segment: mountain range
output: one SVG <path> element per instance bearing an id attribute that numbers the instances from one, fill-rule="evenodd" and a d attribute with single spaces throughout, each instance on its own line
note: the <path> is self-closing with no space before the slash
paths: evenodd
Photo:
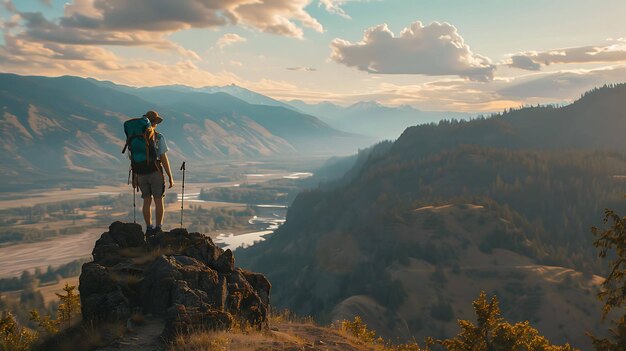
<path id="1" fill-rule="evenodd" d="M 152 88 L 135 88 L 118 85 L 110 82 L 92 81 L 96 84 L 112 88 L 145 98 L 147 92 L 156 90 L 165 91 L 174 91 L 184 93 L 225 93 L 253 105 L 260 105 L 281 107 L 316 117 L 333 128 L 349 133 L 368 136 L 376 140 L 381 140 L 385 139 L 394 140 L 408 127 L 420 124 L 437 122 L 444 119 L 467 119 L 471 117 L 470 113 L 454 112 L 424 111 L 405 105 L 395 107 L 385 106 L 375 101 L 362 101 L 346 107 L 328 102 L 313 104 L 306 103 L 300 100 L 294 100 L 283 102 L 233 84 L 224 86 L 209 86 L 196 88 L 180 85 L 171 85 Z"/>
<path id="2" fill-rule="evenodd" d="M 331 155 L 352 153 L 354 149 L 372 144 L 372 139 L 339 131 L 316 118 L 282 106 L 255 105 L 223 92 L 205 92 L 175 86 L 147 88 L 134 88 L 70 76 L 56 78 L 20 76 L 12 74 L 0 74 L 0 104 L 3 108 L 0 123 L 1 144 L 4 151 L 0 160 L 5 165 L 0 172 L 10 182 L 1 187 L 9 189 L 19 184 L 40 184 L 35 179 L 51 181 L 58 177 L 62 178 L 87 176 L 97 181 L 109 175 L 112 168 L 124 168 L 125 162 L 120 152 L 124 143 L 122 125 L 125 120 L 143 115 L 147 110 L 157 110 L 166 120 L 158 129 L 166 136 L 173 158 L 199 161 L 238 158 L 263 158 L 290 155 Z M 260 95 L 248 91 L 226 87 L 252 98 L 261 99 Z"/>
<path id="3" fill-rule="evenodd" d="M 394 107 L 385 106 L 375 101 L 364 101 L 356 103 L 347 107 L 343 107 L 329 102 L 323 102 L 316 104 L 309 104 L 299 100 L 292 100 L 287 103 L 304 112 L 316 116 L 333 127 L 347 132 L 371 136 L 381 140 L 396 140 L 407 127 L 428 123 L 435 123 L 445 119 L 454 119 L 459 120 L 471 118 L 471 114 L 459 112 L 448 112 L 424 111 L 405 105 Z"/>
<path id="4" fill-rule="evenodd" d="M 621 135 L 626 128 L 626 84 L 594 89 L 569 106 L 528 107 L 470 121 L 447 121 L 407 128 L 395 142 L 384 142 L 361 152 L 343 178 L 298 195 L 289 209 L 286 223 L 264 241 L 238 252 L 239 264 L 266 274 L 273 284 L 273 305 L 329 322 L 359 315 L 385 337 L 420 340 L 426 336 L 444 337 L 456 334 L 456 320 L 472 318 L 467 307 L 481 290 L 496 294 L 501 302 L 504 317 L 512 321 L 528 320 L 550 339 L 584 349 L 592 348 L 585 331 L 601 332 L 599 304 L 596 293 L 606 269 L 592 244 L 591 226 L 602 226 L 603 209 L 610 208 L 622 214 L 626 209 L 622 196 L 626 171 L 626 139 Z"/>
<path id="5" fill-rule="evenodd" d="M 213 94 L 216 93 L 225 93 L 253 105 L 262 105 L 283 107 L 289 109 L 295 110 L 295 108 L 288 104 L 239 86 L 233 84 L 222 86 L 210 86 L 195 88 L 183 85 L 174 85 L 158 86 L 159 89 L 176 91 L 180 92 L 203 93 Z M 117 84 L 107 81 L 100 81 L 89 78 L 89 80 L 95 84 L 120 90 L 131 93 L 136 92 L 135 88 L 130 87 Z"/>

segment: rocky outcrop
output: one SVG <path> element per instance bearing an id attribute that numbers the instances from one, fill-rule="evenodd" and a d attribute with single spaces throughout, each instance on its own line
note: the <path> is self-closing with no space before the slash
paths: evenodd
<path id="1" fill-rule="evenodd" d="M 231 250 L 224 250 L 216 246 L 210 238 L 198 233 L 188 233 L 186 229 L 176 229 L 145 238 L 139 224 L 116 222 L 97 241 L 92 253 L 94 260 L 83 265 L 79 285 L 83 320 L 93 323 L 124 321 L 135 311 L 164 318 L 166 325 L 163 335 L 167 337 L 200 329 L 229 329 L 237 322 L 267 329 L 271 283 L 261 274 L 250 272 L 235 267 L 235 259 Z"/>

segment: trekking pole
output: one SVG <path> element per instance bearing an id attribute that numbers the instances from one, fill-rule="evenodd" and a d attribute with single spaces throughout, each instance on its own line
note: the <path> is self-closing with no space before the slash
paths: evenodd
<path id="1" fill-rule="evenodd" d="M 183 162 L 180 169 L 183 173 L 182 180 L 182 186 L 181 205 L 181 218 L 180 223 L 182 229 L 183 227 L 183 218 L 184 202 L 184 198 L 185 178 L 185 169 L 186 171 L 185 165 L 185 161 L 183 161 Z"/>
<path id="2" fill-rule="evenodd" d="M 134 173 L 131 173 L 132 170 L 132 168 L 129 168 L 128 183 L 126 184 L 131 184 L 133 191 L 133 223 L 136 223 L 136 205 L 135 194 L 134 177 L 135 177 Z M 132 174 L 132 184 L 131 181 L 131 175 Z"/>
<path id="3" fill-rule="evenodd" d="M 136 189 L 133 183 L 133 223 L 136 223 Z"/>

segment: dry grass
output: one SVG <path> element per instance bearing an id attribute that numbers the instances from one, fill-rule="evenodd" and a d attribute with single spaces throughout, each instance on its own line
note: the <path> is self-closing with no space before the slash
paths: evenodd
<path id="1" fill-rule="evenodd" d="M 45 340 L 43 340 L 32 350 L 51 351 L 86 351 L 105 346 L 122 337 L 125 331 L 125 327 L 119 324 L 107 324 L 96 328 L 79 323 L 56 334 Z"/>
<path id="2" fill-rule="evenodd" d="M 285 323 L 295 323 L 308 324 L 315 325 L 313 318 L 314 317 L 308 316 L 303 317 L 298 315 L 287 309 L 279 311 L 273 311 L 269 317 L 269 321 L 270 325 Z"/>
<path id="3" fill-rule="evenodd" d="M 299 349 L 307 342 L 300 337 L 293 334 L 289 328 L 284 331 L 280 331 L 276 328 L 270 328 L 273 330 L 261 330 L 237 319 L 230 331 L 199 331 L 190 335 L 180 336 L 176 338 L 169 348 L 170 351 L 198 351 L 202 350 L 211 351 L 218 351 L 227 350 L 232 351 L 265 350 Z M 299 317 L 286 309 L 277 313 L 272 313 L 269 318 L 270 325 L 280 325 L 285 326 L 293 323 L 315 325 L 311 317 Z"/>
<path id="4" fill-rule="evenodd" d="M 238 351 L 267 350 L 277 350 L 293 348 L 298 348 L 304 345 L 304 341 L 296 336 L 283 333 L 266 332 L 245 332 L 232 331 L 228 332 L 200 332 L 185 336 L 178 337 L 170 347 L 168 351 L 198 351 L 202 350 L 211 351 Z"/>

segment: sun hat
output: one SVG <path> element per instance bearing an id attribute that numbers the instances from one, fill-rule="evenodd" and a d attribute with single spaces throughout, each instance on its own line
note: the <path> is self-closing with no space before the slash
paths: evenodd
<path id="1" fill-rule="evenodd" d="M 162 122 L 163 120 L 164 119 L 160 116 L 158 114 L 156 111 L 151 110 L 147 112 L 142 116 L 149 119 L 151 123 L 158 124 Z"/>

